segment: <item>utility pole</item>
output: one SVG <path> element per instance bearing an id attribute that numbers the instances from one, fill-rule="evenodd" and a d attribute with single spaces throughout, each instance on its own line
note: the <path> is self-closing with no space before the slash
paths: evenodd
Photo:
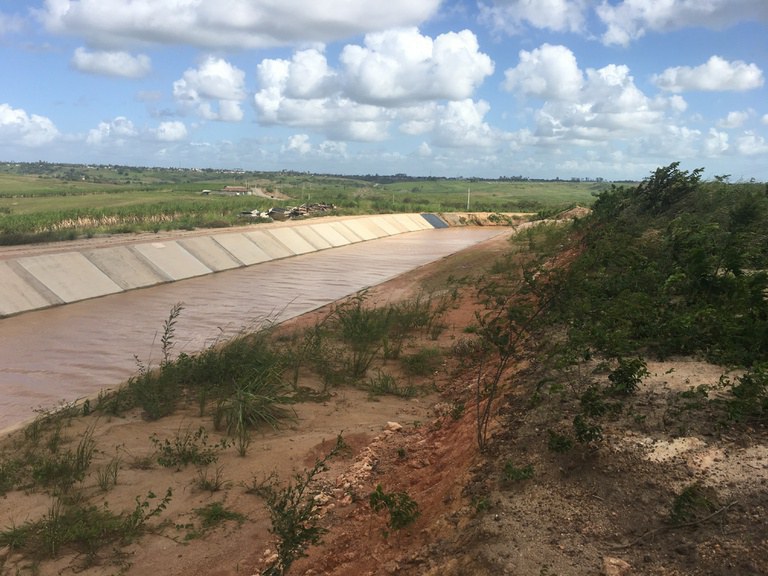
<path id="1" fill-rule="evenodd" d="M 468 186 L 467 199 L 467 211 L 471 210 L 470 209 L 470 189 Z"/>

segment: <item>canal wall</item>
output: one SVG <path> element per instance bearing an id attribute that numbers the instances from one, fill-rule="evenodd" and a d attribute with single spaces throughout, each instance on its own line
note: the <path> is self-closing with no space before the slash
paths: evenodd
<path id="1" fill-rule="evenodd" d="M 148 237 L 134 241 L 120 240 L 111 245 L 89 241 L 57 245 L 54 250 L 16 251 L 0 260 L 0 317 L 10 316 L 37 309 L 41 309 L 261 263 L 268 261 L 414 231 L 448 227 L 447 219 L 435 214 L 391 214 L 329 219 L 322 218 L 266 224 L 231 230 L 211 230 L 188 235 Z"/>

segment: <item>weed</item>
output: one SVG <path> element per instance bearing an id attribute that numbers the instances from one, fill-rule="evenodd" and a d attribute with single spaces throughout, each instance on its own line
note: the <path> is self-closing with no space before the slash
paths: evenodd
<path id="1" fill-rule="evenodd" d="M 295 412 L 283 405 L 291 401 L 287 394 L 286 385 L 271 375 L 256 374 L 237 388 L 231 396 L 218 403 L 214 417 L 214 426 L 218 429 L 224 429 L 231 436 L 242 436 L 243 432 L 265 424 L 277 429 L 283 420 L 295 419 Z"/>
<path id="2" fill-rule="evenodd" d="M 212 474 L 209 474 L 209 467 L 200 467 L 197 469 L 198 479 L 196 483 L 198 488 L 211 492 L 211 493 L 219 491 L 231 483 L 224 479 L 223 472 L 223 468 L 219 465 Z"/>
<path id="3" fill-rule="evenodd" d="M 546 431 L 548 434 L 547 447 L 550 451 L 558 453 L 566 453 L 572 449 L 573 443 L 571 439 L 567 436 L 550 429 Z"/>
<path id="4" fill-rule="evenodd" d="M 436 348 L 424 348 L 413 354 L 401 358 L 401 362 L 404 372 L 410 376 L 424 377 L 434 375 L 438 370 L 442 364 L 442 354 L 440 350 Z"/>
<path id="5" fill-rule="evenodd" d="M 531 464 L 521 467 L 515 466 L 512 461 L 507 461 L 504 465 L 502 473 L 502 484 L 507 486 L 514 483 L 533 478 L 534 474 L 534 470 Z"/>
<path id="6" fill-rule="evenodd" d="M 707 514 L 717 509 L 717 498 L 712 489 L 707 488 L 700 482 L 696 482 L 685 487 L 673 500 L 670 512 L 670 522 L 674 525 L 679 525 L 694 521 L 703 514 Z"/>
<path id="7" fill-rule="evenodd" d="M 180 428 L 172 439 L 166 438 L 162 440 L 154 433 L 150 438 L 158 453 L 157 462 L 164 467 L 175 467 L 179 470 L 189 464 L 202 465 L 208 465 L 217 461 L 219 452 L 227 448 L 229 443 L 224 439 L 213 445 L 208 445 L 208 435 L 203 426 L 192 432 L 189 427 L 183 430 Z"/>
<path id="8" fill-rule="evenodd" d="M 348 355 L 345 360 L 348 373 L 353 378 L 363 377 L 378 352 L 382 348 L 384 339 L 388 332 L 389 326 L 387 310 L 385 309 L 366 306 L 366 292 L 361 292 L 346 302 L 336 307 L 333 314 L 333 320 L 339 328 L 341 338 L 349 347 Z"/>
<path id="9" fill-rule="evenodd" d="M 97 478 L 98 484 L 101 490 L 106 492 L 112 487 L 117 485 L 117 481 L 121 460 L 119 456 L 114 456 L 107 465 L 97 470 Z"/>
<path id="10" fill-rule="evenodd" d="M 465 403 L 460 401 L 459 402 L 455 402 L 451 404 L 450 413 L 451 418 L 456 421 L 461 419 L 464 414 L 465 410 Z"/>
<path id="11" fill-rule="evenodd" d="M 626 396 L 635 393 L 639 387 L 643 379 L 649 375 L 645 361 L 641 358 L 637 357 L 626 360 L 620 357 L 618 367 L 609 374 L 608 378 L 611 383 L 609 391 L 617 395 Z"/>
<path id="12" fill-rule="evenodd" d="M 221 502 L 213 502 L 203 507 L 194 509 L 195 515 L 201 520 L 202 524 L 203 530 L 207 530 L 217 526 L 226 521 L 236 521 L 241 525 L 246 519 L 244 515 L 225 508 Z"/>
<path id="13" fill-rule="evenodd" d="M 368 382 L 367 389 L 370 397 L 385 395 L 391 395 L 404 398 L 414 398 L 418 393 L 418 389 L 412 385 L 404 386 L 398 385 L 397 380 L 394 376 L 390 375 L 378 370 L 376 376 L 370 377 Z"/>
<path id="14" fill-rule="evenodd" d="M 312 482 L 317 474 L 326 469 L 326 462 L 344 449 L 345 443 L 339 434 L 336 446 L 327 456 L 316 462 L 312 469 L 296 475 L 293 482 L 288 484 L 285 488 L 280 488 L 274 475 L 263 482 L 252 487 L 249 491 L 258 494 L 263 498 L 270 512 L 271 524 L 270 532 L 277 537 L 277 559 L 261 572 L 263 576 L 276 576 L 285 574 L 295 560 L 306 555 L 306 550 L 310 545 L 318 544 L 325 530 L 318 525 L 317 500 L 307 493 Z"/>
<path id="15" fill-rule="evenodd" d="M 392 530 L 399 530 L 413 523 L 417 519 L 420 514 L 417 503 L 406 492 L 399 492 L 385 493 L 379 483 L 374 491 L 369 496 L 369 504 L 374 512 L 387 511 L 389 515 L 387 522 L 388 528 Z"/>

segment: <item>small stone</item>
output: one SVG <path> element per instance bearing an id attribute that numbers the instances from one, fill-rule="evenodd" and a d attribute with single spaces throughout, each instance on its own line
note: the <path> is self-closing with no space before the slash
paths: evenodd
<path id="1" fill-rule="evenodd" d="M 402 425 L 396 422 L 387 422 L 386 426 L 386 430 L 393 432 L 399 431 L 403 428 Z"/>
<path id="2" fill-rule="evenodd" d="M 629 574 L 632 566 L 627 562 L 619 558 L 611 557 L 603 557 L 603 572 L 604 576 L 625 576 Z"/>

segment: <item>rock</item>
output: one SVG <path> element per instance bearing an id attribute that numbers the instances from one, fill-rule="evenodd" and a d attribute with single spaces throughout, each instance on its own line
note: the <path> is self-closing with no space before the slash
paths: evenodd
<path id="1" fill-rule="evenodd" d="M 403 427 L 399 423 L 395 422 L 387 422 L 386 426 L 386 430 L 393 432 L 400 431 Z"/>
<path id="2" fill-rule="evenodd" d="M 603 572 L 604 576 L 628 576 L 631 572 L 631 565 L 627 562 L 619 558 L 609 557 L 603 557 Z"/>

